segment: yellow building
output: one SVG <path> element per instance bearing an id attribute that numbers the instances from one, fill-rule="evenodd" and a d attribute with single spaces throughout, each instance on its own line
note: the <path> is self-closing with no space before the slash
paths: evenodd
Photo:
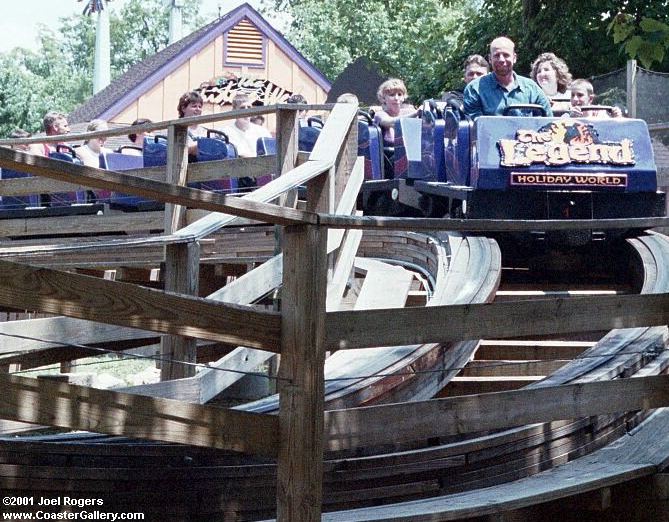
<path id="1" fill-rule="evenodd" d="M 236 90 L 241 89 L 258 97 L 258 103 L 270 104 L 284 101 L 291 94 L 301 94 L 311 103 L 325 103 L 331 83 L 249 4 L 244 4 L 156 54 L 135 65 L 105 88 L 69 114 L 70 123 L 78 123 L 100 118 L 116 124 L 128 124 L 141 117 L 157 121 L 177 118 L 177 101 L 183 93 L 206 86 L 201 90 L 206 99 L 203 114 L 225 111 Z"/>

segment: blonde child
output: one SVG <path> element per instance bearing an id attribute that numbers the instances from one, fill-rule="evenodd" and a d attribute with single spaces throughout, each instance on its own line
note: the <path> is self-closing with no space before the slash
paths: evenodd
<path id="1" fill-rule="evenodd" d="M 570 86 L 571 97 L 570 99 L 571 103 L 570 116 L 575 117 L 608 118 L 617 118 L 622 117 L 622 110 L 618 107 L 613 107 L 607 111 L 601 110 L 581 110 L 582 106 L 592 105 L 595 97 L 592 83 L 584 79 L 577 79 L 572 82 Z"/>
<path id="2" fill-rule="evenodd" d="M 376 111 L 374 118 L 374 122 L 380 126 L 383 133 L 384 145 L 390 147 L 394 146 L 394 131 L 395 123 L 399 118 L 406 117 L 415 117 L 419 114 L 415 107 L 405 103 L 408 93 L 405 85 L 403 81 L 395 78 L 391 78 L 380 85 L 377 91 L 377 97 L 381 105 L 381 110 Z"/>

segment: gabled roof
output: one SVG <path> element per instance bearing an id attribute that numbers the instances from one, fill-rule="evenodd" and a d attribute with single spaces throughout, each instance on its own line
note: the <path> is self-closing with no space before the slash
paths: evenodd
<path id="1" fill-rule="evenodd" d="M 308 61 L 275 29 L 249 4 L 244 3 L 225 15 L 133 66 L 104 89 L 93 96 L 73 111 L 68 118 L 71 123 L 91 120 L 96 118 L 109 119 L 119 113 L 143 94 L 222 34 L 233 27 L 245 17 L 253 24 L 294 62 L 301 67 L 314 82 L 326 91 L 330 90 L 330 81 Z"/>

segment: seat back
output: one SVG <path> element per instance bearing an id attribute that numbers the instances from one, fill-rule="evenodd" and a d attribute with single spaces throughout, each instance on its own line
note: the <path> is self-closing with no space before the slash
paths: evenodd
<path id="1" fill-rule="evenodd" d="M 444 159 L 443 174 L 439 175 L 438 180 L 448 182 L 456 185 L 469 186 L 471 182 L 470 176 L 471 170 L 471 149 L 472 129 L 473 123 L 468 117 L 455 110 L 445 110 L 444 115 Z"/>
<path id="2" fill-rule="evenodd" d="M 373 121 L 370 115 L 363 111 L 359 111 L 358 122 L 358 156 L 364 157 L 364 178 L 367 180 L 378 180 L 383 179 L 383 161 L 382 138 L 381 130 Z"/>
<path id="3" fill-rule="evenodd" d="M 298 150 L 301 152 L 311 152 L 313 149 L 323 127 L 323 123 L 321 119 L 317 117 L 311 117 L 307 119 L 306 125 L 300 126 L 298 132 Z"/>
<path id="4" fill-rule="evenodd" d="M 59 193 L 54 193 L 41 196 L 41 203 L 44 204 L 48 199 L 48 206 L 54 207 L 61 206 L 66 206 L 74 204 L 80 204 L 91 203 L 96 200 L 96 194 L 91 190 L 79 190 L 79 191 Z M 55 151 L 49 152 L 49 158 L 55 160 L 67 162 L 80 165 L 82 164 L 81 160 L 77 157 L 74 149 L 68 145 L 62 144 L 57 144 Z"/>
<path id="5" fill-rule="evenodd" d="M 237 156 L 235 147 L 229 142 L 229 138 L 224 132 L 211 129 L 208 129 L 206 137 L 201 137 L 197 138 L 198 150 L 196 160 L 198 162 L 233 159 Z M 197 182 L 188 183 L 188 187 L 219 192 L 235 192 L 238 188 L 238 183 L 236 178 L 223 178 Z"/>
<path id="6" fill-rule="evenodd" d="M 256 146 L 256 152 L 258 156 L 276 155 L 277 151 L 276 146 L 276 138 L 268 137 L 262 137 L 258 138 Z"/>
<path id="7" fill-rule="evenodd" d="M 167 164 L 167 136 L 157 135 L 144 138 L 143 155 L 143 163 L 145 167 L 163 166 Z"/>
<path id="8" fill-rule="evenodd" d="M 156 210 L 164 207 L 164 204 L 139 196 L 131 195 L 115 191 L 110 194 L 110 203 L 112 207 L 127 210 Z M 139 169 L 144 167 L 145 157 L 140 155 L 124 154 L 118 152 L 106 153 L 107 166 L 109 170 L 120 171 Z"/>
<path id="9" fill-rule="evenodd" d="M 404 178 L 408 177 L 417 178 L 421 177 L 421 151 L 422 123 L 420 119 L 416 118 L 399 118 L 395 123 L 394 164 L 394 178 Z"/>

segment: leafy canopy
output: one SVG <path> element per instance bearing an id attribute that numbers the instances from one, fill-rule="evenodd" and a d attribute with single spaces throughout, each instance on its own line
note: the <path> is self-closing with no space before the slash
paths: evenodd
<path id="1" fill-rule="evenodd" d="M 8 53 L 0 53 L 0 135 L 6 135 L 17 127 L 33 132 L 40 130 L 42 117 L 48 110 L 57 110 L 67 113 L 92 95 L 92 86 L 96 17 L 82 15 L 60 19 L 59 31 L 55 32 L 44 26 L 40 27 L 38 51 L 16 48 Z M 116 78 L 137 62 L 163 49 L 168 44 L 169 20 L 169 11 L 164 0 L 129 0 L 119 11 L 115 11 L 112 3 L 107 7 L 110 11 L 111 62 L 112 78 Z M 182 9 L 185 34 L 203 25 L 203 19 L 199 14 L 200 0 L 186 0 Z"/>

